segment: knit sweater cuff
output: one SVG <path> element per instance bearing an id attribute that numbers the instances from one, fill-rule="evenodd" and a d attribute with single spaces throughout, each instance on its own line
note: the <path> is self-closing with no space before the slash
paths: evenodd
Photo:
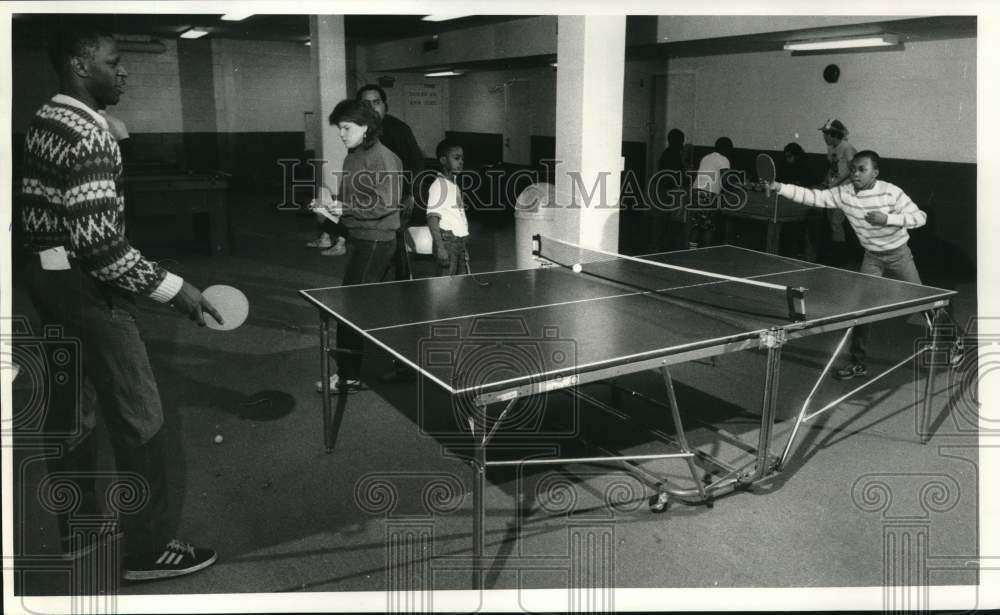
<path id="1" fill-rule="evenodd" d="M 904 223 L 904 219 L 902 214 L 895 213 L 887 214 L 886 226 L 897 226 L 902 227 Z"/>
<path id="2" fill-rule="evenodd" d="M 166 272 L 166 275 L 159 285 L 158 285 L 149 296 L 154 300 L 161 303 L 169 303 L 179 292 L 184 282 L 182 278 L 170 272 Z"/>

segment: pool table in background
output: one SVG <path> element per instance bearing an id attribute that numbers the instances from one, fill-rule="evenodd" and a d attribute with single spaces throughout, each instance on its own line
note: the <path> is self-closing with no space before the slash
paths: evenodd
<path id="1" fill-rule="evenodd" d="M 211 255 L 226 255 L 230 253 L 230 234 L 227 207 L 227 192 L 231 175 L 220 171 L 203 172 L 165 171 L 161 169 L 142 169 L 124 174 L 124 182 L 127 217 L 140 218 L 158 216 L 172 217 L 177 216 L 194 218 L 194 223 L 199 225 L 201 219 L 207 219 Z"/>

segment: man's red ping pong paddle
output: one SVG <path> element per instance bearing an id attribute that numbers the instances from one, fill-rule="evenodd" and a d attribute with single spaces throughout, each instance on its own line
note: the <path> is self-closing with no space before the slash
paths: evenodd
<path id="1" fill-rule="evenodd" d="M 759 153 L 756 159 L 756 168 L 759 181 L 764 182 L 767 197 L 771 197 L 771 183 L 776 179 L 776 170 L 774 162 L 770 155 L 763 153 Z"/>

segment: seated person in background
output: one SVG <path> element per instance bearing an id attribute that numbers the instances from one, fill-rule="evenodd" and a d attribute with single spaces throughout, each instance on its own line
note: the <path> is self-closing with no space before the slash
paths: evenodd
<path id="1" fill-rule="evenodd" d="M 715 144 L 714 150 L 701 159 L 695 181 L 693 197 L 687 220 L 688 247 L 692 249 L 712 245 L 718 212 L 718 201 L 722 186 L 722 173 L 731 167 L 733 144 L 729 137 L 720 137 Z"/>
<path id="2" fill-rule="evenodd" d="M 784 164 L 781 168 L 782 183 L 790 183 L 802 186 L 811 186 L 815 184 L 810 169 L 806 166 L 804 158 L 805 153 L 802 147 L 796 142 L 790 142 L 784 146 L 783 150 Z"/>
<path id="3" fill-rule="evenodd" d="M 670 130 L 667 136 L 668 145 L 661 154 L 658 165 L 658 179 L 653 187 L 654 192 L 651 204 L 647 248 L 649 252 L 675 249 L 673 237 L 676 233 L 672 232 L 671 223 L 681 221 L 683 214 L 684 193 L 687 187 L 687 175 L 683 157 L 685 134 L 680 130 L 676 128 Z"/>
<path id="4" fill-rule="evenodd" d="M 899 187 L 878 179 L 880 158 L 875 151 L 865 150 L 856 154 L 851 161 L 850 182 L 830 188 L 812 189 L 786 183 L 773 182 L 770 188 L 778 190 L 779 195 L 802 204 L 829 209 L 836 208 L 843 212 L 855 231 L 865 251 L 860 270 L 864 274 L 922 284 L 908 245 L 909 235 L 907 229 L 919 228 L 925 224 L 926 216 Z M 850 363 L 834 372 L 837 379 L 848 379 L 867 376 L 866 358 L 870 332 L 868 325 L 858 325 L 854 331 L 850 349 Z"/>
<path id="5" fill-rule="evenodd" d="M 455 275 L 468 257 L 466 243 L 469 232 L 461 191 L 455 181 L 455 176 L 464 169 L 464 151 L 462 146 L 446 138 L 437 145 L 436 155 L 443 169 L 431 185 L 428 192 L 427 207 L 427 223 L 433 238 L 434 252 L 438 265 L 438 275 Z"/>
<path id="6" fill-rule="evenodd" d="M 801 232 L 784 245 L 791 244 L 793 252 L 797 257 L 815 263 L 817 256 L 817 247 L 822 238 L 825 227 L 825 218 L 822 212 L 817 211 L 815 215 L 809 215 L 808 219 L 803 222 Z M 783 149 L 784 163 L 781 167 L 779 178 L 780 182 L 804 186 L 812 186 L 816 183 L 813 173 L 805 163 L 803 148 L 796 142 L 789 142 Z M 791 230 L 795 230 L 797 225 L 792 225 Z"/>

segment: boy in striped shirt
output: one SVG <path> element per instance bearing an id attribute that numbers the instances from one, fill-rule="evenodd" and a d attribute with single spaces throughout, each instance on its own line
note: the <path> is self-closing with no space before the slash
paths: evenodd
<path id="1" fill-rule="evenodd" d="M 854 230 L 865 252 L 860 269 L 861 273 L 919 284 L 921 280 L 908 245 L 908 229 L 919 228 L 925 224 L 926 216 L 898 186 L 878 179 L 880 158 L 876 151 L 864 150 L 853 156 L 850 166 L 850 181 L 830 188 L 814 189 L 776 182 L 771 185 L 781 196 L 805 205 L 826 208 L 836 208 L 843 212 Z M 870 331 L 869 326 L 861 325 L 856 328 L 851 343 L 849 364 L 837 370 L 834 375 L 841 380 L 867 376 L 866 360 Z"/>

